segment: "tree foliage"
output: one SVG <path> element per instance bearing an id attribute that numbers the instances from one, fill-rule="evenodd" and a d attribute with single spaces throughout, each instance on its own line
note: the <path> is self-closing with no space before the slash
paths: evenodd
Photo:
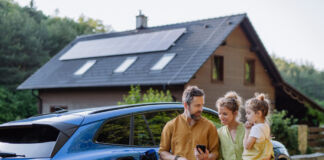
<path id="1" fill-rule="evenodd" d="M 298 146 L 298 136 L 297 138 L 298 132 L 297 134 L 298 131 L 296 126 L 294 126 L 292 125 L 296 123 L 296 119 L 295 119 L 292 117 L 287 117 L 287 112 L 285 111 L 274 111 L 274 112 L 271 116 L 270 120 L 271 126 L 271 133 L 273 137 L 274 135 L 274 140 L 280 141 L 282 143 L 286 146 L 290 154 L 295 154 L 299 153 Z"/>
<path id="2" fill-rule="evenodd" d="M 307 62 L 302 63 L 298 63 L 294 62 L 272 55 L 272 58 L 284 80 L 300 91 L 304 94 L 309 97 L 315 101 L 324 108 L 324 71 L 322 71 L 316 70 L 312 64 Z"/>
<path id="3" fill-rule="evenodd" d="M 39 68 L 54 55 L 70 42 L 78 35 L 105 32 L 108 27 L 104 26 L 100 20 L 96 20 L 82 16 L 80 17 L 78 22 L 77 22 L 70 18 L 50 17 L 45 15 L 40 11 L 36 10 L 34 6 L 28 7 L 22 7 L 10 0 L 0 0 L 0 78 L 0 84 L 13 89 L 24 80 Z"/>
<path id="4" fill-rule="evenodd" d="M 3 87 L 0 87 L 0 124 L 9 121 L 17 120 L 23 118 L 29 117 L 33 115 L 37 114 L 37 109 L 36 105 L 37 101 L 33 96 L 30 91 L 23 91 L 13 92 Z"/>
<path id="5" fill-rule="evenodd" d="M 37 10 L 33 1 L 31 1 L 30 6 L 20 7 L 18 4 L 11 0 L 0 0 L 0 84 L 0 123 L 27 117 L 37 113 L 37 102 L 36 97 L 32 96 L 31 91 L 15 91 L 16 87 L 39 68 L 53 56 L 65 47 L 69 43 L 79 35 L 105 32 L 112 27 L 103 25 L 102 21 L 81 16 L 78 21 L 68 18 L 53 17 L 44 15 L 41 11 Z"/>
<path id="6" fill-rule="evenodd" d="M 162 91 L 154 90 L 151 88 L 145 93 L 142 96 L 141 91 L 141 89 L 139 85 L 135 86 L 131 86 L 128 95 L 124 95 L 123 97 L 123 101 L 122 102 L 118 102 L 118 105 L 127 104 L 136 104 L 141 103 L 158 102 L 172 102 L 173 100 L 171 94 L 169 90 L 165 93 Z"/>
<path id="7" fill-rule="evenodd" d="M 5 85 L 13 88 L 27 77 L 32 73 L 43 63 L 48 59 L 47 53 L 42 46 L 44 45 L 41 39 L 42 35 L 46 33 L 43 26 L 39 25 L 38 24 L 43 17 L 40 14 L 40 12 L 34 11 L 32 9 L 22 8 L 15 4 L 9 1 L 4 0 L 0 0 L 0 68 L 0 85 Z"/>

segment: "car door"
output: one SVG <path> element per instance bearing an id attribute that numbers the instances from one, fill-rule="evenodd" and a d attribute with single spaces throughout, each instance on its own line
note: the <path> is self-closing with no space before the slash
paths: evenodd
<path id="1" fill-rule="evenodd" d="M 167 122 L 171 120 L 177 116 L 183 113 L 183 109 L 169 109 L 165 110 L 151 111 L 134 114 L 134 127 L 133 140 L 134 150 L 138 151 L 140 155 L 143 155 L 146 151 L 150 149 L 155 149 L 157 153 L 158 151 L 160 142 L 160 138 L 163 128 Z M 206 107 L 202 115 L 202 116 L 208 119 L 213 122 L 216 127 L 220 127 L 221 125 L 217 112 L 207 108 Z"/>
<path id="2" fill-rule="evenodd" d="M 144 155 L 148 150 L 153 149 L 154 149 L 157 154 L 159 148 L 160 140 L 161 133 L 165 124 L 180 114 L 183 113 L 183 109 L 166 109 L 168 110 L 147 111 L 148 112 L 136 113 L 134 114 L 133 133 L 133 139 L 132 137 L 133 142 L 134 150 L 137 151 L 140 157 Z"/>
<path id="3" fill-rule="evenodd" d="M 134 117 L 133 114 L 129 114 L 131 115 L 127 115 L 108 120 L 107 120 L 98 132 L 94 139 L 95 143 L 96 143 L 102 146 L 106 146 L 110 154 L 106 156 L 110 159 L 123 160 L 135 160 L 139 159 L 139 155 L 138 152 L 133 150 L 133 140 L 132 135 L 134 131 L 133 130 Z"/>
<path id="4" fill-rule="evenodd" d="M 132 119 L 132 113 L 127 115 L 118 116 L 111 118 L 104 119 L 82 125 L 73 135 L 69 140 L 55 156 L 53 159 L 57 160 L 62 159 L 76 160 L 78 159 L 101 160 L 130 160 L 139 159 L 138 152 L 134 151 L 130 145 L 130 131 Z"/>

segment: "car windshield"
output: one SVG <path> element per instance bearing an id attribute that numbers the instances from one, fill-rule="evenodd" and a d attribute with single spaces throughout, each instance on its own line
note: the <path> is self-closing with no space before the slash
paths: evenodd
<path id="1" fill-rule="evenodd" d="M 50 126 L 44 125 L 34 125 L 30 126 L 24 126 L 5 128 L 0 128 L 0 153 L 14 153 L 18 155 L 24 155 L 25 158 L 43 158 L 50 157 L 56 142 L 59 132 L 58 130 Z"/>

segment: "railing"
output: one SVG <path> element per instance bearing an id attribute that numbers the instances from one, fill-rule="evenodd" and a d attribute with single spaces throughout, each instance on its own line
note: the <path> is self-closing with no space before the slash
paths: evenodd
<path id="1" fill-rule="evenodd" d="M 308 146 L 312 147 L 314 150 L 315 151 L 320 152 L 324 152 L 324 127 L 309 127 L 308 130 Z"/>

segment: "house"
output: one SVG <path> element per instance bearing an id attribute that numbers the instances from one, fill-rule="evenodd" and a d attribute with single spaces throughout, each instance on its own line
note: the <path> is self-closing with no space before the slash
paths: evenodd
<path id="1" fill-rule="evenodd" d="M 263 45 L 246 14 L 241 14 L 154 27 L 147 27 L 147 17 L 141 14 L 137 17 L 136 29 L 128 31 L 81 36 L 76 38 L 36 72 L 20 85 L 17 89 L 25 89 L 38 90 L 39 108 L 40 113 L 49 113 L 57 107 L 73 109 L 107 105 L 115 105 L 118 101 L 122 101 L 122 97 L 128 93 L 130 85 L 139 85 L 145 90 L 151 87 L 155 89 L 170 90 L 175 100 L 180 102 L 184 88 L 189 85 L 196 85 L 205 90 L 206 95 L 205 99 L 207 107 L 213 108 L 217 99 L 228 91 L 232 90 L 236 91 L 245 99 L 252 97 L 255 92 L 263 92 L 268 94 L 277 110 L 288 110 L 290 114 L 299 117 L 304 117 L 309 108 L 324 111 L 321 107 L 289 85 L 283 80 Z"/>

